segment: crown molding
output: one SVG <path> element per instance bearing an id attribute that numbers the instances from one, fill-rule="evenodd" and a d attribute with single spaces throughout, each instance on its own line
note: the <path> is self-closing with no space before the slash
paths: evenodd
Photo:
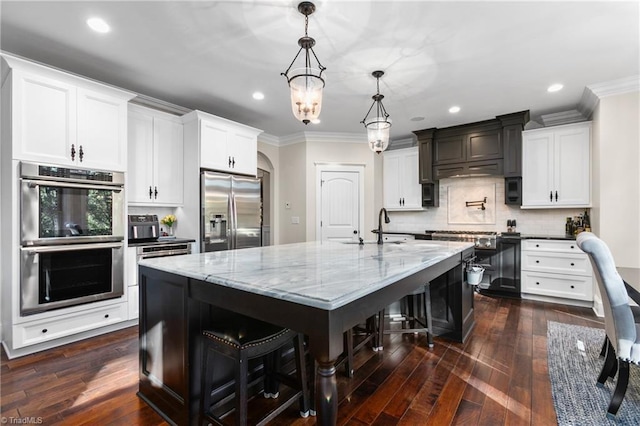
<path id="1" fill-rule="evenodd" d="M 190 113 L 192 110 L 178 105 L 148 96 L 139 94 L 129 102 L 131 103 L 151 108 L 172 114 L 180 116 Z"/>
<path id="2" fill-rule="evenodd" d="M 276 136 L 262 132 L 258 137 L 258 141 L 268 145 L 277 146 L 275 147 L 280 146 L 280 140 L 281 139 Z"/>
<path id="3" fill-rule="evenodd" d="M 585 117 L 590 118 L 600 99 L 611 96 L 640 91 L 640 75 L 635 75 L 607 82 L 597 83 L 586 87 L 584 91 L 581 99 L 578 105 L 578 109 Z"/>
<path id="4" fill-rule="evenodd" d="M 573 123 L 577 122 L 586 121 L 586 117 L 578 110 L 574 109 L 575 110 L 570 110 L 556 113 L 541 115 L 540 117 L 542 122 L 545 127 L 557 126 L 560 125 Z"/>

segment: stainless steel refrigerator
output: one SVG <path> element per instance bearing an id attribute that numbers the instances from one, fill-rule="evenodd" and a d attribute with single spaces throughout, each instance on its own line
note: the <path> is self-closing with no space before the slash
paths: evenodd
<path id="1" fill-rule="evenodd" d="M 201 227 L 202 243 L 201 252 L 208 252 L 261 246 L 261 187 L 260 180 L 256 178 L 231 175 L 207 171 L 201 171 L 201 206 L 202 210 Z"/>

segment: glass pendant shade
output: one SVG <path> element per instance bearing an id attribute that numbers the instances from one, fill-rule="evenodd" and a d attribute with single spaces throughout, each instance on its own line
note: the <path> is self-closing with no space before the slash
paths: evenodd
<path id="1" fill-rule="evenodd" d="M 297 119 L 305 124 L 318 119 L 321 111 L 323 90 L 325 83 L 324 79 L 320 77 L 321 70 L 310 68 L 297 68 L 292 71 L 292 76 L 289 80 L 291 98 L 292 112 Z"/>
<path id="2" fill-rule="evenodd" d="M 298 40 L 299 49 L 293 60 L 285 72 L 281 73 L 287 80 L 290 90 L 292 111 L 296 119 L 302 122 L 306 125 L 313 121 L 317 123 L 321 111 L 323 90 L 325 85 L 325 79 L 322 73 L 327 69 L 319 61 L 313 49 L 316 43 L 314 39 L 308 35 L 308 18 L 315 10 L 315 6 L 312 2 L 304 1 L 298 4 L 298 11 L 305 16 L 305 35 Z M 304 62 L 304 66 L 292 70 L 293 65 L 303 52 Z M 317 64 L 317 68 L 312 66 L 312 58 Z"/>
<path id="3" fill-rule="evenodd" d="M 367 138 L 370 149 L 374 152 L 378 154 L 387 149 L 389 143 L 391 120 L 385 117 L 375 117 L 365 124 L 367 131 Z"/>
<path id="4" fill-rule="evenodd" d="M 379 154 L 388 148 L 389 142 L 391 124 L 391 120 L 382 102 L 384 96 L 380 94 L 379 85 L 379 78 L 384 75 L 384 71 L 375 71 L 371 74 L 376 79 L 377 93 L 372 96 L 373 102 L 364 118 L 361 122 L 365 127 L 367 131 L 367 140 L 371 151 Z M 367 118 L 375 107 L 376 116 L 371 118 Z"/>

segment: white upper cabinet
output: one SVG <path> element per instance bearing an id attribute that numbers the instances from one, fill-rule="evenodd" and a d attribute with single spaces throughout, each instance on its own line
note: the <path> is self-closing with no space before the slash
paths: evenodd
<path id="1" fill-rule="evenodd" d="M 387 151 L 383 152 L 383 187 L 384 207 L 389 210 L 422 210 L 421 192 L 422 188 L 419 182 L 419 170 L 418 147 L 411 147 L 413 148 Z"/>
<path id="2" fill-rule="evenodd" d="M 556 208 L 591 207 L 591 122 L 582 122 L 566 125 L 532 130 L 523 132 L 523 177 L 523 208 Z"/>
<path id="3" fill-rule="evenodd" d="M 11 90 L 3 93 L 10 93 L 12 153 L 14 159 L 46 163 L 54 165 L 82 167 L 118 171 L 126 171 L 127 102 L 134 94 L 98 83 L 8 55 L 3 55 L 8 76 L 4 83 L 11 85 Z"/>
<path id="4" fill-rule="evenodd" d="M 179 206 L 183 204 L 184 158 L 183 126 L 180 117 L 136 105 L 129 105 L 128 137 L 128 191 L 130 204 Z"/>
<path id="5" fill-rule="evenodd" d="M 185 138 L 195 138 L 198 143 L 200 155 L 200 167 L 225 172 L 255 176 L 257 172 L 257 136 L 263 131 L 199 111 L 194 111 L 182 117 L 185 124 Z"/>

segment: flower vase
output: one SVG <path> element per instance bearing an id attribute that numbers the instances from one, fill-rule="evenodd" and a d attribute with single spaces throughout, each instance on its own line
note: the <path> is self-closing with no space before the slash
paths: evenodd
<path id="1" fill-rule="evenodd" d="M 174 234 L 173 227 L 168 227 L 168 234 L 169 236 L 173 236 Z"/>

